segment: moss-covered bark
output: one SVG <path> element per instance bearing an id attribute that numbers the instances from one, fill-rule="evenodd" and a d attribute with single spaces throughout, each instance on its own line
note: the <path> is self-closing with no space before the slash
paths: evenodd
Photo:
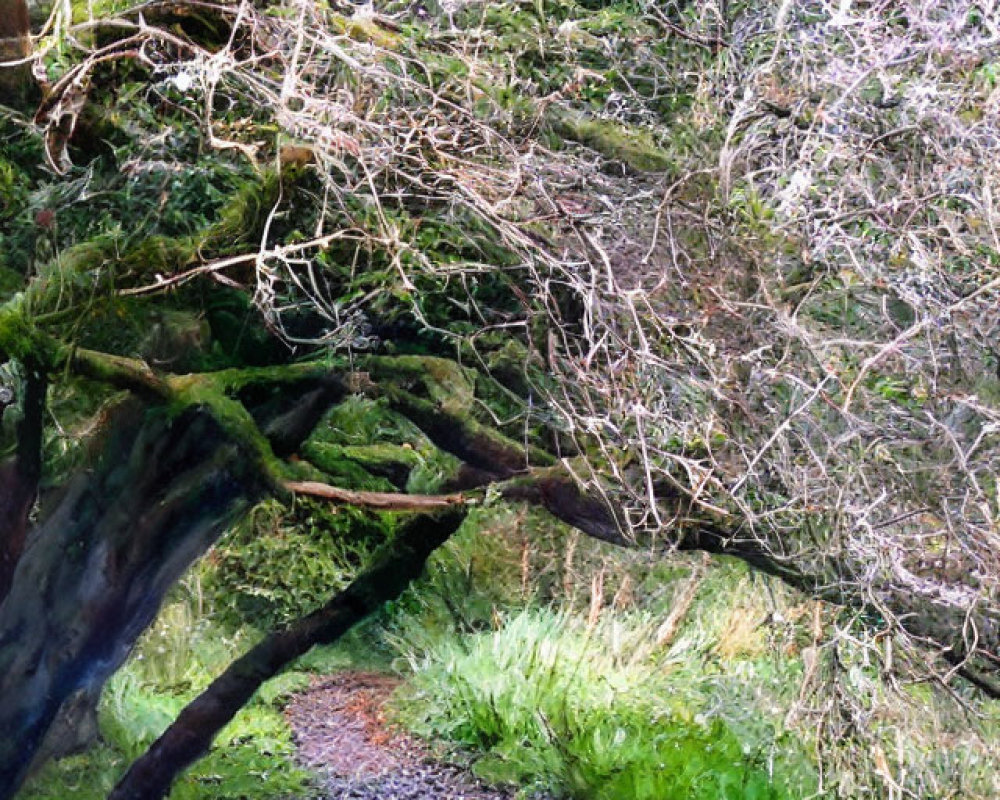
<path id="1" fill-rule="evenodd" d="M 611 160 L 622 162 L 638 172 L 667 172 L 675 167 L 674 161 L 666 151 L 658 146 L 649 132 L 638 128 L 629 128 L 609 120 L 598 119 L 573 110 L 552 106 L 547 112 L 547 117 L 554 131 L 565 138 L 589 146 Z"/>

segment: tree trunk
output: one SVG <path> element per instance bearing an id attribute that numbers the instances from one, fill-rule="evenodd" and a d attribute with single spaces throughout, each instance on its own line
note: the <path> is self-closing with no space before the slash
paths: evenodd
<path id="1" fill-rule="evenodd" d="M 9 592 L 14 572 L 25 545 L 30 514 L 35 502 L 41 471 L 41 453 L 46 390 L 46 380 L 42 377 L 31 374 L 22 382 L 20 403 L 23 414 L 16 427 L 17 448 L 13 457 L 0 465 L 0 606 Z M 12 387 L 7 387 L 11 392 L 11 404 L 18 399 Z"/>
<path id="2" fill-rule="evenodd" d="M 158 740 L 132 766 L 109 796 L 109 800 L 157 800 L 166 796 L 177 775 L 206 752 L 217 734 L 248 701 L 262 683 L 316 644 L 333 642 L 388 601 L 395 599 L 421 572 L 428 557 L 456 531 L 466 514 L 463 509 L 454 509 L 437 516 L 419 516 L 412 520 L 375 557 L 372 564 L 349 586 L 320 609 L 302 618 L 281 631 L 273 633 L 236 661 L 197 698 L 189 704 Z"/>
<path id="3" fill-rule="evenodd" d="M 0 0 L 0 63 L 24 59 L 30 52 L 30 21 L 26 0 Z M 29 63 L 13 66 L 0 66 L 0 104 L 17 106 L 25 101 L 34 87 Z"/>
<path id="4" fill-rule="evenodd" d="M 124 661 L 136 639 L 154 618 L 166 591 L 218 536 L 228 523 L 266 493 L 252 460 L 230 441 L 210 415 L 193 407 L 170 419 L 162 412 L 148 412 L 134 406 L 118 409 L 105 453 L 95 470 L 72 481 L 51 514 L 31 534 L 15 571 L 8 596 L 0 608 L 0 798 L 9 798 L 17 790 L 44 736 L 65 702 L 78 693 L 98 689 Z"/>

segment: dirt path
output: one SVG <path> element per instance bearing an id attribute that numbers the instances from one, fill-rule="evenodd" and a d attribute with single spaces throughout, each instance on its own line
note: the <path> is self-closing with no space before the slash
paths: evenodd
<path id="1" fill-rule="evenodd" d="M 388 725 L 384 712 L 385 702 L 400 682 L 391 677 L 374 673 L 347 672 L 317 680 L 309 690 L 296 696 L 284 711 L 293 730 L 301 762 L 321 777 L 325 800 L 510 800 L 513 794 L 483 786 L 467 771 L 434 759 L 425 745 Z"/>

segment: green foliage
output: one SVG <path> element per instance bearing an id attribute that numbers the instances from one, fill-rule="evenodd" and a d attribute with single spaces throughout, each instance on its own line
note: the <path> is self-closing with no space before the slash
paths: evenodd
<path id="1" fill-rule="evenodd" d="M 503 526 L 518 524 L 514 514 L 504 510 L 475 509 L 470 514 L 466 525 L 443 547 L 430 558 L 424 578 L 391 608 L 386 624 L 388 640 L 409 658 L 423 658 L 440 643 L 491 629 L 497 610 L 511 610 L 520 606 L 523 599 L 520 591 L 517 556 L 500 537 Z"/>
<path id="2" fill-rule="evenodd" d="M 23 276 L 19 273 L 5 267 L 0 264 L 0 303 L 4 302 L 12 297 L 18 291 L 23 287 L 24 281 Z"/>
<path id="3" fill-rule="evenodd" d="M 39 236 L 44 234 L 34 216 L 39 209 L 31 209 L 32 189 L 41 172 L 40 166 L 43 162 L 40 137 L 25 127 L 16 124 L 0 111 L 0 138 L 3 142 L 3 154 L 0 158 L 0 268 L 24 275 Z M 8 280 L 5 275 L 2 288 L 6 294 Z M 0 293 L 0 300 L 6 298 Z"/>
<path id="4" fill-rule="evenodd" d="M 19 168 L 5 158 L 0 158 L 0 220 L 13 216 L 18 210 L 26 198 L 27 178 Z"/>
<path id="5" fill-rule="evenodd" d="M 552 611 L 530 611 L 505 619 L 498 630 L 474 635 L 463 641 L 443 640 L 415 664 L 416 672 L 403 712 L 420 733 L 481 749 L 487 753 L 476 769 L 487 778 L 521 784 L 538 780 L 576 798 L 629 798 L 652 800 L 666 797 L 707 798 L 775 798 L 804 796 L 812 787 L 802 783 L 808 773 L 792 777 L 797 765 L 786 765 L 780 757 L 771 776 L 766 765 L 773 756 L 773 743 L 743 741 L 726 721 L 689 702 L 690 691 L 660 678 L 650 664 L 622 664 L 600 631 L 588 631 L 579 622 Z"/>
<path id="6" fill-rule="evenodd" d="M 867 647 L 852 645 L 851 627 L 862 621 L 840 620 L 850 638 L 829 640 L 817 651 L 817 630 L 833 611 L 805 600 L 773 579 L 752 574 L 743 564 L 722 560 L 700 566 L 684 557 L 613 548 L 578 536 L 536 515 L 498 508 L 477 510 L 466 527 L 431 559 L 425 578 L 366 631 L 368 646 L 386 642 L 401 655 L 395 665 L 415 675 L 395 701 L 399 718 L 423 736 L 458 747 L 484 777 L 579 798 L 761 797 L 859 797 L 866 786 L 881 784 L 879 758 L 888 755 L 923 797 L 993 797 L 989 730 L 997 724 L 988 716 L 972 726 L 945 696 L 927 686 L 893 689 Z M 811 710 L 845 694 L 876 739 L 856 739 L 856 717 L 834 711 L 826 724 L 843 726 L 834 741 L 817 737 Z M 694 570 L 705 569 L 672 635 L 662 640 L 664 622 L 683 600 Z M 818 794 L 814 758 L 824 758 L 825 792 Z M 351 663 L 343 659 L 326 665 L 341 668 Z"/>
<path id="7" fill-rule="evenodd" d="M 347 488 L 378 490 L 392 490 L 393 484 L 385 475 L 398 479 L 399 468 L 407 470 L 404 483 L 407 491 L 413 493 L 434 493 L 446 476 L 454 475 L 459 463 L 455 457 L 438 449 L 413 423 L 389 409 L 384 399 L 372 400 L 358 396 L 352 396 L 330 409 L 301 448 L 301 455 Z M 392 464 L 398 465 L 396 470 L 389 470 Z"/>
<path id="8" fill-rule="evenodd" d="M 9 131 L 0 119 L 0 133 L 5 139 L 4 161 L 0 161 L 0 218 L 4 223 L 0 249 L 3 254 L 1 264 L 26 273 L 31 266 L 58 258 L 65 250 L 101 237 L 115 238 L 120 249 L 130 249 L 149 237 L 187 237 L 209 228 L 228 198 L 249 182 L 256 183 L 248 167 L 223 154 L 200 150 L 200 134 L 190 126 L 189 117 L 165 123 L 143 84 L 125 84 L 115 99 L 99 93 L 91 98 L 93 104 L 105 105 L 91 114 L 102 119 L 117 148 L 117 158 L 95 158 L 84 153 L 67 176 L 56 179 L 37 168 L 44 163 L 38 138 L 19 130 Z"/>
<path id="9" fill-rule="evenodd" d="M 208 576 L 206 588 L 213 598 L 218 618 L 235 629 L 245 625 L 267 630 L 314 610 L 347 585 L 375 547 L 383 541 L 390 528 L 387 520 L 355 509 L 332 509 L 327 505 L 300 497 L 290 510 L 273 501 L 260 505 L 221 541 L 211 555 L 213 568 Z"/>

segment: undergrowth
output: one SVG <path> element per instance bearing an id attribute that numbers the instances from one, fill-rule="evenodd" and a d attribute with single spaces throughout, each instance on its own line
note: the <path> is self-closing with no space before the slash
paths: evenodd
<path id="1" fill-rule="evenodd" d="M 211 566 L 206 575 L 207 590 L 211 592 L 217 620 L 231 629 L 239 630 L 248 626 L 264 631 L 289 622 L 315 609 L 348 584 L 372 550 L 383 541 L 388 528 L 376 515 L 353 509 L 332 509 L 306 498 L 300 498 L 290 510 L 275 502 L 263 503 L 229 533 L 213 551 L 210 557 Z"/>
<path id="2" fill-rule="evenodd" d="M 975 718 L 932 686 L 904 686 L 877 668 L 878 662 L 851 632 L 855 621 L 842 610 L 805 599 L 776 580 L 763 577 L 734 562 L 612 548 L 578 536 L 535 515 L 498 509 L 484 512 L 433 558 L 426 577 L 380 620 L 367 627 L 369 639 L 387 642 L 399 655 L 394 667 L 413 677 L 397 694 L 394 713 L 411 730 L 474 761 L 477 773 L 490 780 L 580 800 L 691 798 L 756 798 L 861 797 L 880 784 L 890 795 L 902 786 L 883 768 L 890 756 L 903 766 L 899 774 L 915 797 L 992 799 L 998 787 L 995 771 L 997 706 L 981 706 Z M 859 710 L 876 739 L 841 738 L 833 755 L 816 724 L 836 701 Z"/>
<path id="3" fill-rule="evenodd" d="M 771 725 L 754 732 L 739 729 L 726 718 L 723 709 L 712 710 L 699 683 L 673 677 L 650 660 L 636 660 L 618 649 L 614 623 L 587 630 L 582 620 L 551 610 L 530 610 L 502 619 L 497 630 L 476 635 L 467 640 L 445 639 L 412 663 L 415 673 L 408 700 L 401 703 L 402 713 L 419 733 L 433 739 L 446 739 L 486 753 L 475 766 L 482 777 L 518 785 L 537 784 L 575 798 L 693 798 L 779 798 L 808 796 L 815 786 L 804 759 L 774 735 Z"/>
<path id="4" fill-rule="evenodd" d="M 395 665 L 414 676 L 398 696 L 394 709 L 400 720 L 423 738 L 448 743 L 475 758 L 475 770 L 485 779 L 583 800 L 625 798 L 789 798 L 813 795 L 818 782 L 805 749 L 785 730 L 778 710 L 798 665 L 768 661 L 764 633 L 756 629 L 766 614 L 745 607 L 758 591 L 742 566 L 723 564 L 707 574 L 699 563 L 607 548 L 576 537 L 534 515 L 501 511 L 484 514 L 434 558 L 423 584 L 403 598 L 386 624 L 386 638 L 400 655 Z M 693 604 L 689 620 L 672 634 L 662 628 L 674 601 Z M 748 616 L 752 630 L 745 630 L 724 612 L 728 602 Z M 695 597 L 681 598 L 688 585 L 696 586 Z"/>

